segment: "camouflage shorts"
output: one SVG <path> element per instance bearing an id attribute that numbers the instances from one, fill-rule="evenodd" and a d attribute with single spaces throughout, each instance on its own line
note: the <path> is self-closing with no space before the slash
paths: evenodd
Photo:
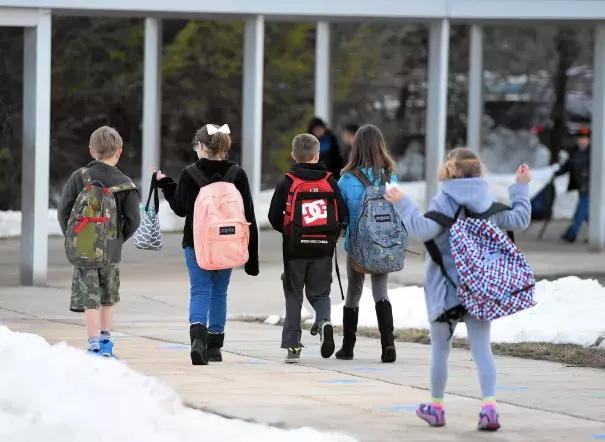
<path id="1" fill-rule="evenodd" d="M 112 306 L 119 302 L 120 298 L 119 292 L 120 282 L 120 274 L 119 263 L 109 263 L 105 266 L 98 269 L 84 269 L 75 267 L 72 281 L 71 300 L 70 310 L 76 312 L 82 312 L 89 309 L 99 309 L 99 305 L 108 306 Z"/>

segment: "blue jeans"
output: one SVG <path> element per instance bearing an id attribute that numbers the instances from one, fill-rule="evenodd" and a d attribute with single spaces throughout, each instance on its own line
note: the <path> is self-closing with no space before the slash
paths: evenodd
<path id="1" fill-rule="evenodd" d="M 589 195 L 580 195 L 575 214 L 573 220 L 572 224 L 567 231 L 567 236 L 575 238 L 579 235 L 581 229 L 584 223 L 588 221 L 589 209 Z"/>
<path id="2" fill-rule="evenodd" d="M 227 291 L 230 280 L 232 269 L 213 271 L 208 271 L 203 269 L 198 266 L 193 248 L 189 247 L 184 250 L 186 263 L 190 277 L 190 307 L 189 320 L 190 324 L 199 323 L 208 327 L 209 332 L 215 334 L 220 334 L 224 332 L 227 315 Z"/>

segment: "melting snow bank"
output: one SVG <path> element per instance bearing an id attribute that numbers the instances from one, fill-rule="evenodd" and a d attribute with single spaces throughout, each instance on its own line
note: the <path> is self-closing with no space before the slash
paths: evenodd
<path id="1" fill-rule="evenodd" d="M 541 281 L 537 283 L 536 292 L 537 306 L 514 315 L 499 319 L 493 322 L 491 330 L 492 342 L 503 342 L 507 343 L 530 342 L 571 343 L 587 346 L 594 345 L 605 332 L 605 323 L 602 316 L 605 311 L 605 288 L 594 280 L 582 280 L 576 277 L 569 277 L 553 281 Z M 424 298 L 424 291 L 422 287 L 412 286 L 389 290 L 389 296 L 393 307 L 394 323 L 395 328 L 416 328 L 425 329 L 429 328 Z M 374 303 L 370 290 L 365 288 L 361 299 L 359 315 L 359 326 L 377 327 Z M 342 308 L 344 303 L 332 308 L 332 320 L 335 325 L 342 325 Z M 455 336 L 464 338 L 468 333 L 463 323 L 456 328 Z"/>
<path id="2" fill-rule="evenodd" d="M 218 442 L 247 441 L 306 442 L 310 440 L 324 442 L 354 442 L 350 437 L 320 433 L 312 429 L 284 430 L 225 418 L 186 408 L 173 390 L 156 380 L 133 371 L 120 362 L 94 357 L 63 344 L 51 345 L 37 335 L 11 332 L 6 326 L 0 328 L 0 440 L 15 442 L 36 442 L 42 440 L 50 442 L 198 442 L 203 439 Z"/>

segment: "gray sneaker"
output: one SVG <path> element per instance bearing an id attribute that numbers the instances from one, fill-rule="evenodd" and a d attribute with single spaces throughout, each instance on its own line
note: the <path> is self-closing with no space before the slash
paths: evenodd
<path id="1" fill-rule="evenodd" d="M 299 363 L 300 359 L 301 347 L 294 347 L 292 348 L 288 348 L 288 352 L 286 357 L 285 362 L 289 364 Z"/>

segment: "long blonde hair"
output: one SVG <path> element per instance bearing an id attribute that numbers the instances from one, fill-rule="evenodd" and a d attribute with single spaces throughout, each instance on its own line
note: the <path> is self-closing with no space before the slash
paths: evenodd
<path id="1" fill-rule="evenodd" d="M 478 156 L 471 150 L 467 148 L 454 148 L 446 157 L 446 161 L 440 168 L 438 176 L 439 181 L 444 181 L 453 179 L 481 177 L 484 175 L 484 167 L 482 162 Z"/>

